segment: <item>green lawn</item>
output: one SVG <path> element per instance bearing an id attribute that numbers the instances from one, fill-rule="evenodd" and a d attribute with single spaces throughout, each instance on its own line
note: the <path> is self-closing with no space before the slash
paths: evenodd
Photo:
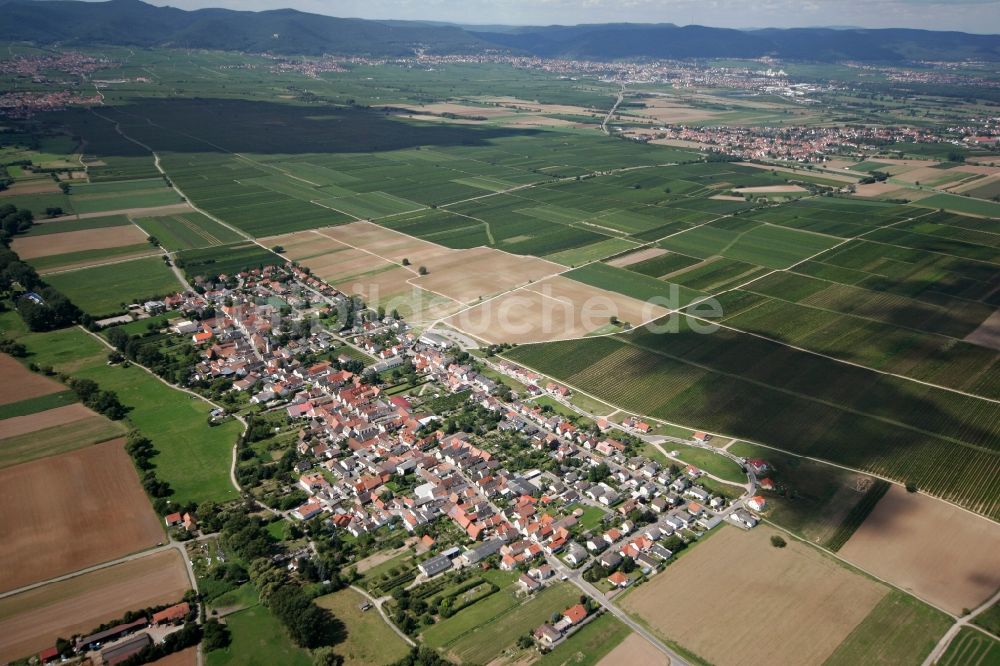
<path id="1" fill-rule="evenodd" d="M 667 452 L 678 451 L 677 457 L 687 463 L 727 481 L 738 483 L 746 483 L 747 477 L 738 464 L 725 456 L 700 448 L 671 442 L 667 442 L 662 445 Z"/>
<path id="2" fill-rule="evenodd" d="M 883 665 L 902 664 L 919 664 L 930 652 L 952 623 L 947 615 L 902 592 L 892 590 L 871 610 L 869 614 L 845 639 L 825 662 L 825 666 L 849 666 L 857 664 Z"/>
<path id="3" fill-rule="evenodd" d="M 607 513 L 600 508 L 588 505 L 579 505 L 583 510 L 583 514 L 578 518 L 578 523 L 583 530 L 599 530 L 603 523 L 602 522 Z"/>
<path id="4" fill-rule="evenodd" d="M 268 609 L 260 604 L 225 617 L 232 636 L 232 642 L 227 648 L 206 653 L 206 666 L 272 666 L 279 663 L 285 666 L 311 666 L 311 661 L 307 652 L 295 646 L 277 620 Z"/>
<path id="5" fill-rule="evenodd" d="M 94 316 L 121 312 L 123 305 L 156 297 L 161 297 L 179 291 L 182 287 L 174 274 L 158 256 L 52 275 L 46 278 L 47 282 L 65 295 L 81 309 Z"/>
<path id="6" fill-rule="evenodd" d="M 236 498 L 237 494 L 230 482 L 231 449 L 242 429 L 238 422 L 232 421 L 213 427 L 208 426 L 208 415 L 212 408 L 205 402 L 173 388 L 135 365 L 127 368 L 106 365 L 108 348 L 80 328 L 69 328 L 49 333 L 24 334 L 20 339 L 31 353 L 30 360 L 41 365 L 52 365 L 57 371 L 95 380 L 103 389 L 115 391 L 123 403 L 132 408 L 127 420 L 152 440 L 159 453 L 154 458 L 158 476 L 169 483 L 176 493 L 169 499 L 178 503 L 227 500 Z"/>
<path id="7" fill-rule="evenodd" d="M 347 638 L 335 646 L 335 651 L 344 658 L 344 663 L 348 666 L 361 666 L 369 664 L 389 664 L 405 657 L 410 647 L 388 626 L 376 609 L 361 611 L 358 606 L 365 601 L 364 596 L 349 588 L 316 599 L 317 605 L 331 611 L 333 615 L 345 625 Z"/>
<path id="8" fill-rule="evenodd" d="M 607 613 L 589 623 L 538 661 L 539 666 L 588 666 L 598 663 L 630 634 L 629 628 L 611 614 Z"/>

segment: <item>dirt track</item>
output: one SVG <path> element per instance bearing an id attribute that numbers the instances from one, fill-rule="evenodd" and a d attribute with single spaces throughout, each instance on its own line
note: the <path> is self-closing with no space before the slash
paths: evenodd
<path id="1" fill-rule="evenodd" d="M 0 600 L 0 657 L 0 663 L 30 655 L 53 645 L 56 638 L 89 631 L 104 622 L 119 617 L 129 610 L 178 601 L 190 587 L 185 567 L 178 551 L 170 550 L 83 575 Z"/>
<path id="2" fill-rule="evenodd" d="M 0 554 L 0 591 L 12 590 L 38 581 L 45 580 L 148 548 L 165 539 L 160 519 L 152 510 L 131 460 L 124 450 L 122 438 L 0 470 L 0 534 L 4 534 L 4 544 Z"/>

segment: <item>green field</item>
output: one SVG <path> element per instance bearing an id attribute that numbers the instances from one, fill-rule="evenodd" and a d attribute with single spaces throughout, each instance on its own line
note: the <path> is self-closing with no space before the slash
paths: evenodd
<path id="1" fill-rule="evenodd" d="M 244 270 L 285 263 L 284 259 L 272 252 L 253 243 L 239 243 L 235 244 L 209 248 L 187 250 L 177 253 L 176 265 L 183 270 L 190 280 L 198 276 L 214 276 L 223 274 L 232 275 Z"/>
<path id="2" fill-rule="evenodd" d="M 830 236 L 778 226 L 756 224 L 748 220 L 738 220 L 730 218 L 695 228 L 662 241 L 658 245 L 675 252 L 701 258 L 719 255 L 727 258 L 776 269 L 786 268 L 804 259 L 834 246 L 839 240 Z"/>
<path id="3" fill-rule="evenodd" d="M 565 276 L 592 286 L 623 294 L 640 300 L 647 301 L 672 309 L 685 306 L 706 295 L 698 291 L 601 263 L 592 263 L 585 266 L 568 272 Z"/>
<path id="4" fill-rule="evenodd" d="M 94 316 L 120 313 L 129 304 L 162 297 L 181 290 L 182 286 L 170 268 L 159 258 L 145 258 L 50 275 L 46 279 L 50 285 L 59 290 L 84 311 Z"/>
<path id="5" fill-rule="evenodd" d="M 913 205 L 927 208 L 944 209 L 950 211 L 993 218 L 1000 218 L 1000 204 L 985 200 L 948 194 L 939 194 L 915 201 Z"/>
<path id="6" fill-rule="evenodd" d="M 153 458 L 159 478 L 169 483 L 175 492 L 169 499 L 177 503 L 229 500 L 238 496 L 229 479 L 232 448 L 242 428 L 238 422 L 232 421 L 213 427 L 208 426 L 208 415 L 212 408 L 205 402 L 168 386 L 136 365 L 127 368 L 106 365 L 108 348 L 79 328 L 71 328 L 49 333 L 26 334 L 18 339 L 27 346 L 30 353 L 29 359 L 41 365 L 51 365 L 58 371 L 94 380 L 104 389 L 116 392 L 123 403 L 131 409 L 127 420 L 152 440 L 159 453 Z"/>
<path id="7" fill-rule="evenodd" d="M 360 666 L 368 664 L 388 664 L 402 659 L 409 652 L 409 647 L 386 623 L 375 608 L 363 612 L 358 608 L 366 599 L 354 590 L 348 588 L 316 599 L 317 605 L 331 611 L 334 616 L 346 626 L 346 639 L 335 646 L 336 652 L 344 658 L 344 663 L 348 666 Z"/>
<path id="8" fill-rule="evenodd" d="M 50 221 L 33 224 L 24 235 L 29 237 L 57 233 L 131 225 L 131 221 L 124 215 L 110 215 L 110 216 Z"/>
<path id="9" fill-rule="evenodd" d="M 75 184 L 71 186 L 69 199 L 73 211 L 80 214 L 109 211 L 156 207 L 182 203 L 183 199 L 160 178 L 141 180 Z"/>
<path id="10" fill-rule="evenodd" d="M 295 646 L 291 641 L 279 622 L 267 608 L 260 604 L 225 617 L 225 621 L 231 633 L 232 643 L 224 649 L 208 652 L 205 657 L 207 666 L 271 666 L 278 664 L 293 666 L 310 666 L 312 662 L 307 652 Z"/>
<path id="11" fill-rule="evenodd" d="M 219 245 L 236 242 L 242 239 L 241 235 L 198 213 L 186 213 L 181 214 L 138 219 L 135 223 L 150 236 L 155 237 L 163 246 L 172 251 Z"/>
<path id="12" fill-rule="evenodd" d="M 995 666 L 1000 663 L 1000 642 L 993 638 L 975 629 L 964 627 L 952 641 L 943 656 L 936 662 L 937 666 Z"/>
<path id="13" fill-rule="evenodd" d="M 890 666 L 896 664 L 919 664 L 931 651 L 952 623 L 951 617 L 897 590 L 891 590 L 870 612 L 868 616 L 852 631 L 825 662 L 823 666 L 851 666 L 857 664 L 869 664 Z"/>

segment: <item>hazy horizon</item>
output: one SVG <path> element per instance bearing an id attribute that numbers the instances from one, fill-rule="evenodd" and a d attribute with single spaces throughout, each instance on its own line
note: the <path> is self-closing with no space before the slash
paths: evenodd
<path id="1" fill-rule="evenodd" d="M 159 6 L 171 6 L 189 10 L 213 7 L 254 11 L 288 8 L 331 16 L 386 20 L 420 20 L 475 25 L 569 25 L 616 22 L 693 24 L 737 29 L 810 27 L 909 28 L 932 30 L 951 30 L 985 34 L 1000 34 L 1000 0 L 870 0 L 866 2 L 829 0 L 767 0 L 749 3 L 738 0 L 346 0 L 335 2 L 324 0 L 144 0 Z"/>

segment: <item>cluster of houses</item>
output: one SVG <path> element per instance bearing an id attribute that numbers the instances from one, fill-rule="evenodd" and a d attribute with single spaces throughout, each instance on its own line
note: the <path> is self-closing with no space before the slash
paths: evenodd
<path id="1" fill-rule="evenodd" d="M 639 435 L 650 427 L 635 417 L 618 426 L 600 418 L 596 428 L 583 428 L 533 401 L 540 394 L 566 400 L 569 389 L 504 360 L 492 367 L 526 385 L 528 395 L 518 396 L 454 352 L 448 338 L 429 331 L 416 337 L 403 322 L 393 318 L 365 320 L 335 334 L 320 325 L 282 337 L 307 312 L 339 306 L 344 296 L 294 268 L 268 268 L 239 274 L 239 286 L 177 295 L 164 300 L 165 306 L 198 315 L 195 321 L 175 321 L 174 329 L 199 344 L 203 355 L 195 369 L 196 378 L 231 378 L 234 391 L 249 391 L 252 401 L 281 410 L 298 425 L 298 487 L 309 499 L 288 513 L 297 520 L 321 519 L 357 538 L 391 524 L 420 535 L 432 521 L 450 521 L 469 540 L 467 549 L 451 548 L 420 564 L 421 572 L 428 577 L 496 555 L 501 569 L 541 571 L 535 583 L 545 583 L 545 558 L 558 557 L 573 567 L 599 557 L 608 569 L 616 568 L 615 558 L 630 558 L 645 571 L 654 570 L 673 555 L 661 542 L 668 537 L 709 529 L 719 522 L 729 503 L 698 484 L 699 469 L 667 469 L 611 435 L 614 426 Z M 497 414 L 498 430 L 518 438 L 556 463 L 557 473 L 509 469 L 503 451 L 489 452 L 468 433 L 447 434 L 434 426 L 441 418 L 421 406 L 422 400 L 388 394 L 364 377 L 345 355 L 333 361 L 302 362 L 303 358 L 329 357 L 345 340 L 368 353 L 385 370 L 407 362 L 424 379 L 424 395 L 463 394 L 469 402 Z M 580 517 L 589 506 L 604 513 L 603 525 L 581 536 Z M 167 516 L 168 523 L 196 530 L 185 515 Z M 595 481 L 587 471 L 600 466 L 608 472 Z M 747 527 L 755 518 L 743 508 L 727 515 L 747 517 Z M 637 512 L 644 517 L 638 526 L 631 518 Z"/>

